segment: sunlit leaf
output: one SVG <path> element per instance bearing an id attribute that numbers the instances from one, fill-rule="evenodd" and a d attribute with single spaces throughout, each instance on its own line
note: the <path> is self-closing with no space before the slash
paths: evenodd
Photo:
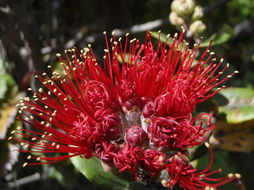
<path id="1" fill-rule="evenodd" d="M 78 156 L 71 158 L 71 161 L 76 168 L 78 170 L 89 180 L 92 182 L 97 184 L 105 189 L 118 190 L 128 190 L 128 189 L 130 182 L 121 178 L 115 174 L 111 172 L 105 172 L 102 167 L 101 163 L 98 158 L 85 159 Z"/>
<path id="2" fill-rule="evenodd" d="M 232 33 L 228 32 L 223 32 L 225 33 L 218 34 L 214 34 L 209 38 L 201 43 L 200 47 L 207 47 L 210 43 L 213 39 L 213 41 L 212 45 L 214 46 L 215 45 L 219 45 L 224 43 L 230 40 L 232 36 Z"/>
<path id="3" fill-rule="evenodd" d="M 18 90 L 18 88 L 14 80 L 11 75 L 7 74 L 0 74 L 0 101 L 4 101 L 10 98 L 16 94 Z"/>
<path id="4" fill-rule="evenodd" d="M 7 95 L 9 97 L 7 98 L 12 97 L 17 94 L 18 90 L 17 84 L 16 83 L 12 76 L 8 74 L 6 74 L 2 77 L 5 79 L 7 86 Z"/>
<path id="5" fill-rule="evenodd" d="M 254 119 L 254 90 L 249 89 L 245 88 L 228 88 L 221 91 L 220 94 L 224 96 L 224 97 L 228 100 L 223 103 L 225 105 L 220 105 L 219 109 L 219 113 L 224 113 L 226 116 L 226 121 L 229 123 L 238 123 Z"/>
<path id="6" fill-rule="evenodd" d="M 250 152 L 254 150 L 254 91 L 250 89 L 244 88 L 228 88 L 221 91 L 219 97 L 218 95 L 216 99 L 219 105 L 220 120 L 217 124 L 217 126 L 214 130 L 212 135 L 209 140 L 212 145 L 221 149 L 232 151 L 245 152 Z"/>
<path id="7" fill-rule="evenodd" d="M 128 63 L 129 61 L 130 54 L 126 53 L 123 58 L 122 55 L 118 54 L 117 57 L 117 58 L 120 63 Z"/>
<path id="8" fill-rule="evenodd" d="M 7 91 L 7 83 L 5 79 L 4 78 L 4 74 L 0 74 L 0 101 L 3 101 L 5 97 L 5 95 Z"/>

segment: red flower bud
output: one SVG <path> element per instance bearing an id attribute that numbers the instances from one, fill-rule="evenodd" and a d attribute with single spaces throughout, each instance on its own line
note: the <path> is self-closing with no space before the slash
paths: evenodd
<path id="1" fill-rule="evenodd" d="M 146 133 L 141 127 L 140 125 L 134 125 L 130 127 L 126 130 L 126 132 L 125 139 L 127 143 L 128 143 L 134 146 L 141 146 L 148 142 L 148 137 Z"/>

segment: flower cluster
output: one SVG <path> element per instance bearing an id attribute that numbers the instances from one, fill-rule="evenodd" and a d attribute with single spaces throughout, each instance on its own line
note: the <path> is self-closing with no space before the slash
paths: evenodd
<path id="1" fill-rule="evenodd" d="M 86 158 L 97 157 L 108 166 L 118 168 L 119 172 L 126 171 L 131 172 L 136 180 L 142 180 L 141 173 L 152 178 L 157 178 L 163 186 L 172 189 L 177 184 L 184 189 L 214 189 L 218 186 L 233 180 L 238 176 L 233 175 L 222 178 L 209 178 L 212 174 L 220 172 L 220 170 L 210 171 L 213 159 L 204 171 L 199 172 L 192 166 L 189 159 L 188 148 L 205 143 L 213 126 L 210 114 L 204 113 L 197 117 L 191 115 L 197 104 L 206 100 L 215 94 L 221 89 L 213 90 L 236 72 L 221 80 L 221 76 L 228 66 L 222 66 L 222 60 L 217 63 L 208 48 L 197 58 L 199 51 L 199 44 L 195 44 L 194 49 L 189 49 L 188 44 L 183 42 L 183 33 L 167 39 L 172 41 L 163 44 L 159 39 L 157 45 L 153 45 L 149 31 L 146 36 L 146 41 L 143 45 L 139 40 L 133 39 L 129 41 L 127 34 L 124 40 L 113 36 L 109 41 L 105 33 L 106 46 L 103 66 L 99 65 L 90 46 L 79 51 L 75 48 L 66 51 L 66 58 L 57 53 L 63 69 L 62 73 L 53 72 L 51 77 L 45 73 L 36 76 L 44 86 L 36 91 L 30 89 L 33 93 L 33 98 L 23 98 L 18 105 L 21 115 L 20 119 L 32 128 L 17 129 L 15 132 L 26 138 L 14 138 L 28 147 L 23 152 L 42 153 L 49 156 L 38 157 L 33 154 L 27 158 L 40 160 L 40 162 L 30 162 L 23 165 L 33 165 L 51 163 L 79 155 Z M 206 117 L 206 123 L 201 122 L 201 118 Z M 56 153 L 53 158 L 51 153 Z M 162 173 L 167 173 L 166 178 Z"/>

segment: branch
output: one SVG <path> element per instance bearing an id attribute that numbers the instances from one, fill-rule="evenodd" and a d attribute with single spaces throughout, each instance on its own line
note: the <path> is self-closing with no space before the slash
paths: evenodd
<path id="1" fill-rule="evenodd" d="M 135 25 L 129 28 L 123 30 L 117 29 L 114 30 L 116 36 L 121 36 L 125 34 L 130 32 L 131 33 L 137 33 L 146 31 L 151 30 L 152 30 L 166 24 L 169 24 L 169 22 L 168 18 L 164 18 L 166 19 L 159 19 L 145 23 L 139 25 Z"/>
<path id="2" fill-rule="evenodd" d="M 11 188 L 16 188 L 22 185 L 36 181 L 40 179 L 41 178 L 40 174 L 36 172 L 37 173 L 35 173 L 32 175 L 19 179 L 14 182 L 7 183 L 9 184 L 7 185 Z"/>
<path id="3" fill-rule="evenodd" d="M 150 30 L 152 30 L 166 24 L 169 24 L 169 22 L 168 18 L 163 18 L 165 19 L 159 19 L 141 24 L 134 25 L 129 28 L 123 29 L 124 30 L 118 29 L 114 29 L 113 31 L 115 32 L 115 36 L 121 36 L 127 33 L 137 33 L 144 32 Z M 99 32 L 89 35 L 84 38 L 86 32 L 81 32 L 81 31 L 77 33 L 74 38 L 70 39 L 65 45 L 65 49 L 66 47 L 67 49 L 73 47 L 78 42 L 82 40 L 83 42 L 88 43 L 94 43 L 98 38 L 102 37 L 101 32 Z"/>

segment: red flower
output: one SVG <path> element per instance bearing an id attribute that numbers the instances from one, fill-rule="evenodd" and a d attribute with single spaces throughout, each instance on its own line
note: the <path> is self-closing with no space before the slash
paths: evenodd
<path id="1" fill-rule="evenodd" d="M 119 148 L 114 144 L 109 143 L 105 142 L 101 144 L 97 144 L 95 148 L 96 150 L 96 156 L 100 158 L 103 162 L 110 164 L 113 162 L 113 159 L 112 154 L 115 153 L 116 155 L 119 150 Z"/>
<path id="2" fill-rule="evenodd" d="M 142 149 L 138 147 L 134 147 L 128 144 L 125 144 L 123 148 L 117 153 L 112 153 L 113 159 L 114 157 L 114 162 L 115 166 L 119 169 L 120 172 L 127 171 L 131 171 L 138 179 L 138 171 L 140 164 L 143 152 L 143 149 Z"/>
<path id="3" fill-rule="evenodd" d="M 211 115 L 207 113 L 209 119 L 207 123 L 208 128 L 203 128 L 202 123 L 197 123 L 198 119 L 205 114 L 203 114 L 196 118 L 192 118 L 191 116 L 179 117 L 152 117 L 152 123 L 148 127 L 148 133 L 150 137 L 152 143 L 156 147 L 163 147 L 168 149 L 166 150 L 176 150 L 183 151 L 187 148 L 190 148 L 194 146 L 202 143 L 206 140 L 208 136 L 207 132 L 208 132 L 214 127 L 211 123 Z"/>
<path id="4" fill-rule="evenodd" d="M 197 104 L 216 94 L 221 89 L 210 91 L 228 79 L 219 79 L 228 66 L 221 69 L 222 61 L 215 63 L 207 48 L 201 55 L 194 66 L 193 63 L 199 50 L 199 44 L 191 50 L 183 41 L 183 33 L 180 34 L 179 38 L 175 37 L 168 47 L 159 40 L 157 47 L 153 46 L 149 31 L 146 36 L 146 42 L 142 45 L 139 40 L 134 39 L 129 42 L 127 35 L 124 43 L 114 37 L 109 41 L 105 35 L 107 50 L 105 48 L 104 69 L 98 64 L 91 48 L 85 48 L 79 52 L 76 48 L 66 51 L 66 59 L 58 55 L 63 68 L 64 77 L 56 72 L 50 77 L 45 73 L 36 76 L 44 86 L 44 90 L 33 91 L 33 99 L 25 98 L 18 104 L 21 115 L 19 119 L 31 126 L 31 129 L 18 129 L 16 132 L 24 137 L 15 139 L 28 147 L 22 152 L 46 153 L 47 157 L 28 156 L 42 161 L 38 163 L 31 162 L 27 165 L 50 163 L 79 155 L 88 158 L 96 156 L 108 165 L 117 167 L 121 171 L 128 171 L 133 173 L 137 179 L 140 171 L 153 177 L 158 176 L 165 169 L 171 177 L 166 183 L 172 188 L 178 182 L 183 188 L 190 189 L 194 187 L 204 187 L 202 179 L 209 179 L 205 177 L 199 178 L 203 173 L 198 172 L 189 164 L 180 159 L 176 159 L 174 155 L 188 152 L 187 148 L 201 144 L 206 140 L 209 131 L 214 127 L 208 119 L 206 129 L 198 121 L 201 116 L 193 119 L 192 114 Z M 54 157 L 47 153 L 60 153 Z M 187 184 L 186 180 L 191 180 L 191 184 Z"/>
<path id="5" fill-rule="evenodd" d="M 199 172 L 190 164 L 188 160 L 186 160 L 186 156 L 179 153 L 175 155 L 169 159 L 169 163 L 165 166 L 167 171 L 169 174 L 169 179 L 167 180 L 164 179 L 162 183 L 165 187 L 167 187 L 171 190 L 172 190 L 175 185 L 177 184 L 184 189 L 197 190 L 205 189 L 206 190 L 216 190 L 218 186 L 220 186 L 234 180 L 236 180 L 241 176 L 238 174 L 229 174 L 228 176 L 220 178 L 211 178 L 210 176 L 216 173 L 220 173 L 221 169 L 216 170 L 212 171 L 208 171 L 210 170 L 213 163 L 213 158 L 211 152 L 210 153 L 210 162 L 207 168 L 203 171 Z M 212 184 L 208 183 L 208 181 L 213 182 Z"/>
<path id="6" fill-rule="evenodd" d="M 145 170 L 145 172 L 146 172 L 152 176 L 158 176 L 163 169 L 165 169 L 165 167 L 166 155 L 160 151 L 159 151 L 152 149 L 148 149 L 143 152 L 144 156 L 143 157 L 143 162 Z"/>

